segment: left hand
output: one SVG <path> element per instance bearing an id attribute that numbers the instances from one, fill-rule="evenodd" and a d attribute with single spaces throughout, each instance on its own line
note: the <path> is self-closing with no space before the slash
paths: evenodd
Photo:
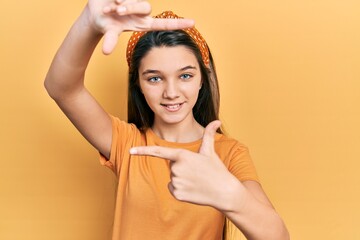
<path id="1" fill-rule="evenodd" d="M 217 120 L 209 123 L 205 129 L 201 146 L 197 154 L 188 150 L 155 146 L 135 147 L 130 150 L 130 154 L 153 156 L 170 160 L 171 180 L 168 186 L 169 190 L 174 197 L 179 200 L 201 205 L 206 205 L 214 207 L 220 210 L 225 207 L 226 201 L 229 196 L 231 185 L 236 179 L 227 169 L 216 153 L 214 147 L 214 138 L 216 131 L 220 126 L 221 122 Z"/>

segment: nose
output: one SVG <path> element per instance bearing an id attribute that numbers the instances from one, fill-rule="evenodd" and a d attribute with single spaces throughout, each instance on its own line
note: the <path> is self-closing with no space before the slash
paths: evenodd
<path id="1" fill-rule="evenodd" d="M 179 97 L 179 90 L 176 81 L 167 81 L 164 89 L 163 96 L 164 98 L 169 99 L 175 99 Z"/>

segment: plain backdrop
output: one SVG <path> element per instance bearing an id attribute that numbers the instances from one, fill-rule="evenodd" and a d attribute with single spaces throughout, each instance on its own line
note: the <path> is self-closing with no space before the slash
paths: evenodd
<path id="1" fill-rule="evenodd" d="M 360 58 L 360 2 L 356 0 L 283 1 L 233 0 L 225 1 L 161 0 L 152 2 L 154 14 L 170 9 L 182 16 L 195 18 L 196 25 L 207 41 L 215 58 L 221 90 L 221 118 L 227 133 L 249 147 L 265 190 L 288 227 L 293 240 L 315 240 L 360 239 L 359 225 L 360 219 Z M 98 163 L 98 153 L 85 141 L 48 96 L 43 86 L 43 81 L 53 56 L 72 23 L 87 1 L 34 1 L 4 1 L 0 10 L 0 109 L 1 113 L 0 122 L 0 239 L 9 240 L 46 239 L 89 240 L 110 239 L 111 233 L 116 181 L 112 173 Z M 129 33 L 123 34 L 114 54 L 105 57 L 97 47 L 89 66 L 86 84 L 93 94 L 108 112 L 126 120 L 126 91 L 127 71 L 125 49 Z"/>

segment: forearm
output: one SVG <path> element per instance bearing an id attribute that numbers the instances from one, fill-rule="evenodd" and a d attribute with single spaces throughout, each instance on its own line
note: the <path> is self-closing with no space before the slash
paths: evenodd
<path id="1" fill-rule="evenodd" d="M 241 230 L 248 240 L 289 240 L 289 235 L 287 229 L 281 218 L 273 208 L 270 202 L 262 201 L 257 198 L 242 184 L 236 179 L 231 185 L 231 196 L 225 204 L 227 206 L 222 211 L 229 220 L 231 221 Z"/>
<path id="2" fill-rule="evenodd" d="M 102 36 L 102 34 L 91 27 L 87 9 L 85 9 L 71 28 L 57 52 L 50 67 L 45 80 L 45 86 L 50 96 L 56 99 L 61 98 L 76 91 L 81 89 L 83 85 L 85 71 L 94 50 Z"/>

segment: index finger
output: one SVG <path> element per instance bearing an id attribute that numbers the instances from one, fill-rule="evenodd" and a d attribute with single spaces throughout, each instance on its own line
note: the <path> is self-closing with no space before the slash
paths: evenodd
<path id="1" fill-rule="evenodd" d="M 180 149 L 169 148 L 165 147 L 155 146 L 143 146 L 139 147 L 134 147 L 130 149 L 130 154 L 135 155 L 145 155 L 157 157 L 167 159 L 173 161 L 174 161 L 178 160 L 179 156 Z"/>
<path id="2" fill-rule="evenodd" d="M 153 18 L 152 20 L 151 29 L 154 30 L 173 30 L 189 28 L 193 27 L 195 22 L 191 19 L 169 19 Z"/>

